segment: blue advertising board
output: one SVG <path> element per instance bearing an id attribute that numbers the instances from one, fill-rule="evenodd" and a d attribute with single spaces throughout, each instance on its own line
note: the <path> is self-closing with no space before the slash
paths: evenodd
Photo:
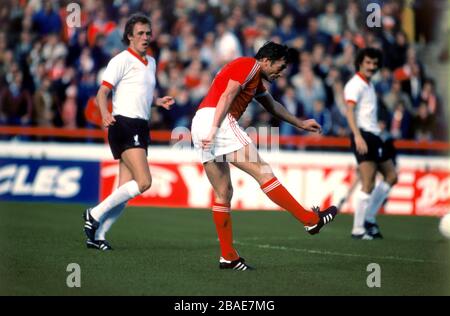
<path id="1" fill-rule="evenodd" d="M 99 162 L 28 159 L 6 159 L 0 158 L 0 201 L 31 201 L 64 202 L 97 203 L 99 198 Z"/>

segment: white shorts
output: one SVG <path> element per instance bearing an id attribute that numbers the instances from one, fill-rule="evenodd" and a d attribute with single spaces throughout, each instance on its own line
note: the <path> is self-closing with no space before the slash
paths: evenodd
<path id="1" fill-rule="evenodd" d="M 248 135 L 239 125 L 235 118 L 229 114 L 226 115 L 216 135 L 213 146 L 207 150 L 201 149 L 201 140 L 207 137 L 211 129 L 213 122 L 216 108 L 207 107 L 198 110 L 193 118 L 191 130 L 194 147 L 198 154 L 202 163 L 212 160 L 216 158 L 236 151 L 251 143 L 251 139 Z"/>

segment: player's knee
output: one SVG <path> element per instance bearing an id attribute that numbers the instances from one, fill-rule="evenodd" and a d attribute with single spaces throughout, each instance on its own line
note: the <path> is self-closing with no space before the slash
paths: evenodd
<path id="1" fill-rule="evenodd" d="M 222 203 L 230 203 L 233 195 L 233 188 L 230 186 L 220 190 L 220 191 L 215 194 L 217 194 L 216 199 Z"/>
<path id="2" fill-rule="evenodd" d="M 398 181 L 398 177 L 396 173 L 392 173 L 394 174 L 390 174 L 386 179 L 386 181 L 390 186 L 394 186 Z"/>
<path id="3" fill-rule="evenodd" d="M 139 189 L 141 193 L 142 193 L 148 190 L 151 186 L 152 182 L 151 178 L 147 179 L 139 180 L 138 183 Z"/>
<path id="4" fill-rule="evenodd" d="M 366 183 L 368 184 L 363 184 L 362 187 L 362 191 L 368 194 L 369 194 L 373 191 L 374 187 L 374 183 Z"/>

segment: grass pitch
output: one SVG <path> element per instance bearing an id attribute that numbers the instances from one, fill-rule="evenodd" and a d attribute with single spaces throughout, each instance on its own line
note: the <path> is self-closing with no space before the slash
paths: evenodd
<path id="1" fill-rule="evenodd" d="M 357 241 L 350 239 L 352 216 L 340 215 L 317 236 L 309 236 L 298 222 L 286 212 L 233 212 L 236 245 L 241 255 L 258 270 L 249 272 L 223 271 L 218 269 L 219 248 L 211 213 L 203 210 L 152 208 L 128 208 L 106 237 L 115 249 L 109 253 L 86 249 L 82 217 L 84 205 L 0 202 L 0 295 L 134 295 L 207 296 L 214 295 L 239 296 L 361 295 L 450 295 L 450 242 L 440 235 L 437 228 L 439 219 L 424 217 L 380 216 L 379 221 L 385 240 Z M 70 273 L 65 270 L 70 262 L 81 266 L 81 288 L 68 288 L 65 280 Z M 370 263 L 378 263 L 381 269 L 381 288 L 369 288 L 365 282 L 371 272 L 366 269 Z"/>

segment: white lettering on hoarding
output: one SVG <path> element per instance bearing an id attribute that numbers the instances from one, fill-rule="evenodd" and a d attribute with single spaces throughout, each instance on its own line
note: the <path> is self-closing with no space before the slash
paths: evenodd
<path id="1" fill-rule="evenodd" d="M 188 205 L 192 207 L 209 207 L 211 203 L 211 195 L 212 189 L 208 179 L 205 172 L 203 168 L 198 168 L 197 165 L 187 164 L 185 165 L 181 164 L 177 166 L 182 177 L 183 181 L 186 186 L 188 190 Z"/>
<path id="2" fill-rule="evenodd" d="M 312 169 L 305 171 L 305 181 L 303 182 L 305 193 L 305 207 L 320 206 L 327 199 L 331 196 L 331 203 L 336 204 L 348 191 L 349 185 L 346 180 L 349 171 L 346 169 L 338 170 L 330 170 L 327 175 L 325 169 Z"/>
<path id="3" fill-rule="evenodd" d="M 61 172 L 58 178 L 57 178 L 55 190 L 54 192 L 56 197 L 61 198 L 67 198 L 75 196 L 80 192 L 80 186 L 79 181 L 82 176 L 82 169 L 78 167 L 71 167 L 73 168 L 68 168 Z"/>
<path id="4" fill-rule="evenodd" d="M 67 168 L 63 170 L 57 166 L 42 166 L 38 168 L 36 174 L 33 179 L 29 179 L 30 173 L 30 168 L 26 165 L 19 165 L 11 164 L 0 168 L 0 195 L 10 193 L 16 196 L 20 195 L 43 196 L 54 196 L 60 198 L 69 198 L 77 195 L 80 190 L 80 186 L 79 182 L 82 176 L 82 169 L 78 167 Z"/>
<path id="5" fill-rule="evenodd" d="M 450 198 L 450 177 L 447 177 L 441 180 L 438 175 L 428 174 L 418 179 L 416 185 L 417 189 L 422 191 L 421 192 L 420 196 L 416 197 L 416 211 L 417 215 L 436 215 L 445 214 L 448 210 L 448 202 Z"/>
<path id="6" fill-rule="evenodd" d="M 7 165 L 5 166 L 0 168 L 0 195 L 8 193 L 10 190 L 12 185 L 12 181 L 11 179 L 14 175 L 16 171 L 16 165 Z"/>

